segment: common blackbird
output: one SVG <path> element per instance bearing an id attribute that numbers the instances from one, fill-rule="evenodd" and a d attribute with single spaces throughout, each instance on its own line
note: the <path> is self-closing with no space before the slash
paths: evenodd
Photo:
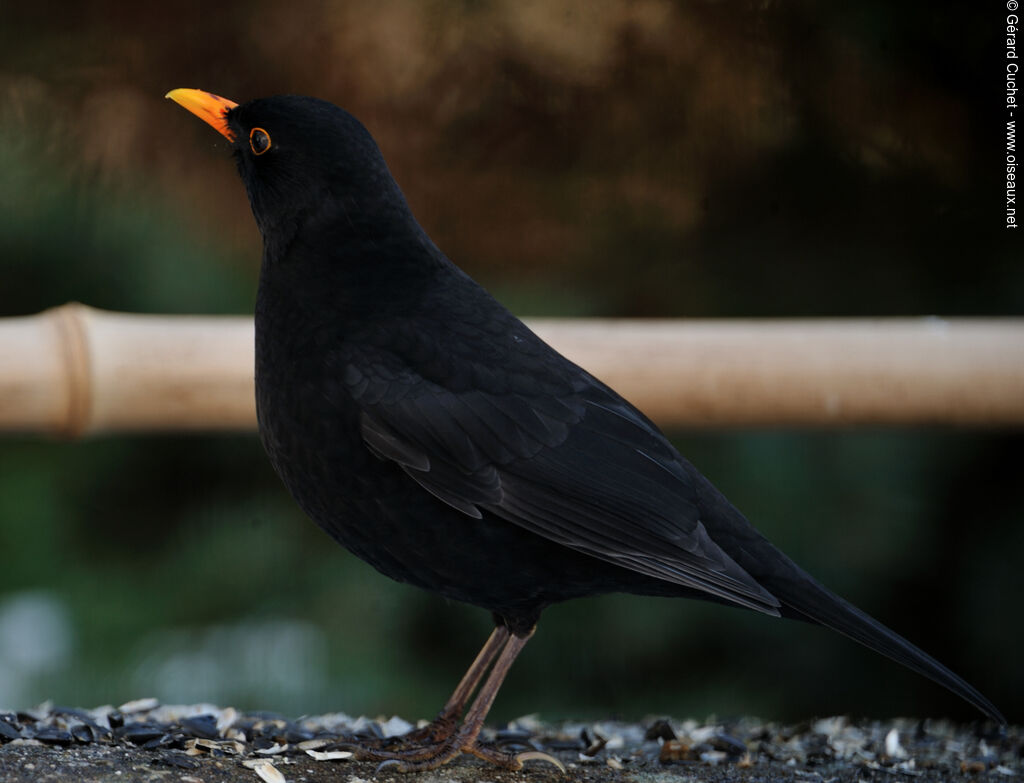
<path id="1" fill-rule="evenodd" d="M 769 542 L 674 448 L 651 421 L 609 387 L 556 352 L 447 258 L 418 225 L 368 131 L 353 116 L 326 101 L 294 95 L 257 99 L 241 105 L 204 91 L 178 88 L 167 95 L 229 139 L 264 245 L 255 315 L 256 397 L 260 436 L 274 467 L 300 506 L 321 528 L 388 577 L 490 610 L 497 628 L 435 721 L 395 747 L 361 746 L 358 754 L 409 770 L 434 768 L 465 751 L 512 769 L 543 754 L 508 754 L 477 742 L 482 722 L 511 663 L 530 637 L 544 607 L 567 599 L 609 592 L 699 598 L 828 626 L 932 679 L 964 698 L 997 722 L 1004 719 L 988 698 L 930 656 L 820 584 Z M 478 694 L 460 726 L 462 711 L 478 687 Z"/>

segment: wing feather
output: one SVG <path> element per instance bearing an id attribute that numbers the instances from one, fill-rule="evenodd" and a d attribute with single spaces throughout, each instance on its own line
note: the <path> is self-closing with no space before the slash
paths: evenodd
<path id="1" fill-rule="evenodd" d="M 378 457 L 396 462 L 409 476 L 437 498 L 471 517 L 482 518 L 485 511 L 568 547 L 628 569 L 713 594 L 734 603 L 775 614 L 778 602 L 714 543 L 701 520 L 695 487 L 687 472 L 688 465 L 644 416 L 590 377 L 568 399 L 532 398 L 520 393 L 495 394 L 475 388 L 454 392 L 421 378 L 412 384 L 405 373 L 378 379 L 377 385 L 403 385 L 402 393 L 368 387 L 363 399 L 362 434 L 368 448 Z"/>

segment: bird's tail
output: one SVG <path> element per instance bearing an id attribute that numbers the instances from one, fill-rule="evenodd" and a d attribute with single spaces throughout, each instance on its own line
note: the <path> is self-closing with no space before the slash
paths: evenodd
<path id="1" fill-rule="evenodd" d="M 784 576 L 776 572 L 773 578 L 760 578 L 760 582 L 783 603 L 782 616 L 806 620 L 823 625 L 847 636 L 934 681 L 965 699 L 995 721 L 1005 725 L 1006 720 L 993 703 L 967 682 L 923 651 L 864 612 L 830 591 L 803 571 L 783 555 L 779 553 L 794 569 Z"/>
<path id="2" fill-rule="evenodd" d="M 897 662 L 945 687 L 970 703 L 996 722 L 1006 725 L 1006 721 L 998 709 L 976 689 L 935 659 L 867 614 L 832 592 L 804 571 L 749 524 L 746 520 L 707 479 L 701 477 L 696 485 L 706 517 L 717 521 L 715 532 L 721 539 L 730 541 L 729 555 L 761 585 L 780 601 L 780 614 L 785 617 L 804 620 L 830 628 Z"/>

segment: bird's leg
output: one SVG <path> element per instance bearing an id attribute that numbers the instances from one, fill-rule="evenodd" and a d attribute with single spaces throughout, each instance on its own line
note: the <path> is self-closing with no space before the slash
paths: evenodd
<path id="1" fill-rule="evenodd" d="M 564 772 L 562 764 L 552 756 L 539 752 L 505 753 L 489 747 L 480 746 L 477 740 L 485 719 L 493 703 L 499 689 L 513 662 L 534 632 L 532 628 L 528 635 L 522 636 L 510 634 L 506 631 L 507 640 L 490 673 L 482 686 L 459 729 L 433 748 L 434 752 L 427 756 L 398 754 L 382 763 L 378 769 L 392 767 L 399 772 L 422 771 L 437 768 L 464 752 L 472 754 L 491 763 L 513 770 L 522 769 L 523 761 L 533 759 L 548 761 Z"/>
<path id="2" fill-rule="evenodd" d="M 466 704 L 501 650 L 509 638 L 510 632 L 505 625 L 497 625 L 440 712 L 429 724 L 420 729 L 413 730 L 399 739 L 405 742 L 419 742 L 433 745 L 441 743 L 451 737 L 457 726 Z"/>
<path id="3" fill-rule="evenodd" d="M 468 701 L 512 634 L 504 624 L 496 626 L 454 691 L 435 719 L 425 726 L 401 735 L 382 740 L 362 740 L 357 743 L 347 744 L 361 759 L 379 761 L 395 759 L 412 760 L 429 758 L 436 753 L 439 747 L 453 736 L 458 726 L 458 721 Z"/>

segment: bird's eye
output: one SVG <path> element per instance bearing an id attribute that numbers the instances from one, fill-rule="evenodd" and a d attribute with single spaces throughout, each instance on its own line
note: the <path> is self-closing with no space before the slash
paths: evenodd
<path id="1" fill-rule="evenodd" d="M 263 154 L 269 150 L 271 146 L 271 139 L 269 134 L 263 129 L 255 126 L 250 132 L 249 136 L 250 146 L 254 154 L 258 156 Z"/>

